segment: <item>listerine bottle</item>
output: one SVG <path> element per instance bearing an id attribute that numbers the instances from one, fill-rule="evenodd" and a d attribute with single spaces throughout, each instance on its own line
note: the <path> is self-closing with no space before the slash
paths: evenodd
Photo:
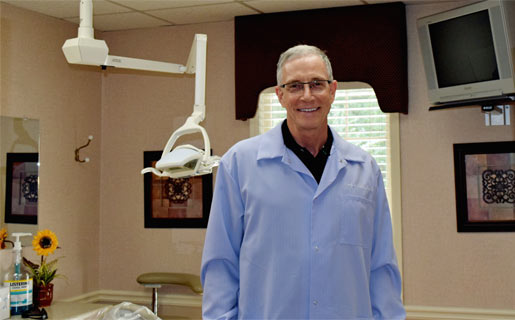
<path id="1" fill-rule="evenodd" d="M 31 236 L 31 233 L 13 233 L 15 240 L 13 251 L 14 257 L 14 263 L 12 269 L 5 275 L 4 286 L 10 287 L 10 311 L 11 315 L 18 315 L 25 311 L 32 309 L 33 281 L 32 276 L 23 269 L 22 264 L 22 247 L 19 238 L 23 236 Z"/>

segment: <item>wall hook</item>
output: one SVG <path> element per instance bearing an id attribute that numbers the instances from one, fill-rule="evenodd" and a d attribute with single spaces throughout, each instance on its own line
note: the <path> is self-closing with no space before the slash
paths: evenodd
<path id="1" fill-rule="evenodd" d="M 84 148 L 90 145 L 91 140 L 93 140 L 93 136 L 91 135 L 89 136 L 88 137 L 88 142 L 84 145 L 76 149 L 75 150 L 75 161 L 83 163 L 85 162 L 89 162 L 90 160 L 87 156 L 84 160 L 80 160 L 79 151 Z"/>

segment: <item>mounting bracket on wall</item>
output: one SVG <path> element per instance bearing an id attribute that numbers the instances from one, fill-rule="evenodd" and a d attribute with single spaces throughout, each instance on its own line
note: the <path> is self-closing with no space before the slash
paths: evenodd
<path id="1" fill-rule="evenodd" d="M 511 107 L 510 105 L 485 105 L 481 107 L 485 115 L 485 125 L 487 126 L 510 125 L 511 123 L 510 117 L 511 117 L 510 113 Z"/>
<path id="2" fill-rule="evenodd" d="M 474 99 L 458 101 L 445 103 L 434 105 L 429 107 L 429 111 L 461 107 L 480 106 L 482 109 L 482 111 L 488 111 L 483 109 L 483 106 L 491 106 L 509 104 L 515 104 L 515 95 L 504 95 L 502 96 L 485 98 L 481 99 Z"/>
<path id="3" fill-rule="evenodd" d="M 482 113 L 484 113 L 486 126 L 509 125 L 511 124 L 510 115 L 511 106 L 515 104 L 515 95 L 505 95 L 497 97 L 492 97 L 481 99 L 467 100 L 452 102 L 436 105 L 429 107 L 429 111 L 439 110 L 460 107 L 480 107 Z"/>

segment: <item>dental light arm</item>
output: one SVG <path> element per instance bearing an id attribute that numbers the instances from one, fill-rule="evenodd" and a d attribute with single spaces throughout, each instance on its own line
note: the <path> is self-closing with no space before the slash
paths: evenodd
<path id="1" fill-rule="evenodd" d="M 205 87 L 207 36 L 202 34 L 196 34 L 190 52 L 186 65 L 107 55 L 109 50 L 104 40 L 94 39 L 93 18 L 93 5 L 92 0 L 80 0 L 80 23 L 77 38 L 67 39 L 62 48 L 65 56 L 69 64 L 95 65 L 103 68 L 110 67 L 179 74 L 195 74 L 195 95 L 193 112 L 191 116 L 187 118 L 185 124 L 175 131 L 170 138 L 163 151 L 161 158 L 156 164 L 156 168 L 146 168 L 141 171 L 142 174 L 151 172 L 159 176 L 178 178 L 207 174 L 212 172 L 213 167 L 217 166 L 220 158 L 216 156 L 211 156 L 210 142 L 206 130 L 198 124 L 205 119 Z M 204 151 L 191 145 L 181 145 L 172 150 L 175 143 L 180 136 L 197 132 L 201 132 L 204 142 Z"/>
<path id="2" fill-rule="evenodd" d="M 109 50 L 104 40 L 94 39 L 93 18 L 93 5 L 92 0 L 80 0 L 80 23 L 78 31 L 78 37 L 66 41 L 62 48 L 68 63 L 73 64 L 92 65 L 106 67 L 115 67 L 129 69 L 181 74 L 186 72 L 187 67 L 178 64 L 115 56 L 108 55 Z"/>
<path id="3" fill-rule="evenodd" d="M 204 35 L 197 35 L 191 49 L 186 67 L 186 72 L 191 73 L 195 73 L 195 99 L 193 112 L 182 126 L 174 132 L 168 141 L 163 151 L 161 158 L 156 164 L 156 168 L 146 168 L 142 170 L 142 174 L 151 172 L 159 176 L 165 176 L 173 178 L 177 178 L 211 173 L 213 167 L 218 166 L 220 157 L 210 155 L 210 142 L 206 130 L 198 124 L 205 119 L 205 83 L 206 57 L 207 37 Z M 181 145 L 172 150 L 178 138 L 183 135 L 195 133 L 198 132 L 202 134 L 204 142 L 204 150 L 199 149 L 191 145 Z"/>

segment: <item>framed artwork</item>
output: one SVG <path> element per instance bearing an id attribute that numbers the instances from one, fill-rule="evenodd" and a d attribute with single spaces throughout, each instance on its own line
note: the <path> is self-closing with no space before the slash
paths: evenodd
<path id="1" fill-rule="evenodd" d="M 212 198 L 213 180 L 212 174 L 179 179 L 161 177 L 148 173 L 144 175 L 144 224 L 145 228 L 206 228 L 208 221 Z M 155 167 L 155 163 L 161 158 L 162 151 L 144 151 L 144 168 L 149 167 Z"/>
<path id="2" fill-rule="evenodd" d="M 6 153 L 6 180 L 5 215 L 5 223 L 32 224 L 37 224 L 38 206 L 38 153 Z"/>
<path id="3" fill-rule="evenodd" d="M 454 144 L 455 185 L 456 191 L 457 223 L 458 232 L 500 232 L 515 231 L 515 142 L 511 141 L 501 142 Z"/>

